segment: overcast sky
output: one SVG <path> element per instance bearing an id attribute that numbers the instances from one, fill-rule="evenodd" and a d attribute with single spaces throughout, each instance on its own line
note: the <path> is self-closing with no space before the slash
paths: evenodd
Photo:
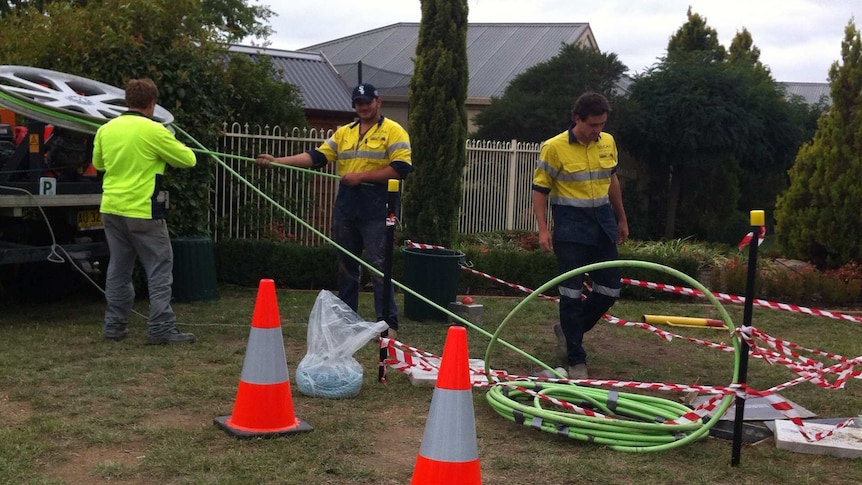
<path id="1" fill-rule="evenodd" d="M 845 28 L 852 17 L 857 29 L 862 25 L 862 0 L 598 0 L 588 1 L 566 0 L 469 0 L 469 22 L 518 23 L 538 22 L 589 23 L 601 51 L 616 53 L 632 74 L 642 72 L 664 55 L 669 38 L 687 20 L 686 13 L 689 6 L 706 19 L 708 25 L 717 30 L 719 42 L 727 48 L 737 32 L 747 27 L 761 53 L 761 61 L 769 67 L 775 80 L 785 82 L 826 82 L 830 65 L 838 61 Z M 315 2 L 301 2 L 294 0 L 252 0 L 252 4 L 268 5 L 279 16 L 269 19 L 275 33 L 269 40 L 271 48 L 293 50 L 401 22 L 421 22 L 420 0 L 319 0 Z"/>

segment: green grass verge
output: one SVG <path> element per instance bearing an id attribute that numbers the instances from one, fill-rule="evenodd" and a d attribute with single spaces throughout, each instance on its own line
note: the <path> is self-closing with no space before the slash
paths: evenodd
<path id="1" fill-rule="evenodd" d="M 189 346 L 144 346 L 145 326 L 142 318 L 132 320 L 132 336 L 124 342 L 106 342 L 101 338 L 102 301 L 90 295 L 32 307 L 8 303 L 0 311 L 0 468 L 0 483 L 117 483 L 224 484 L 245 483 L 324 484 L 404 484 L 410 481 L 433 389 L 411 386 L 405 375 L 391 371 L 388 385 L 376 383 L 376 347 L 368 344 L 355 355 L 366 371 L 360 396 L 345 400 L 311 398 L 292 391 L 296 415 L 316 428 L 312 433 L 267 440 L 236 440 L 213 426 L 213 417 L 231 414 L 245 354 L 256 289 L 221 286 L 217 301 L 174 305 L 185 330 L 198 334 L 198 342 Z M 740 467 L 730 467 L 731 442 L 712 438 L 663 453 L 631 454 L 531 430 L 504 420 L 489 407 L 480 388 L 473 391 L 476 427 L 484 484 L 527 483 L 703 484 L 856 483 L 862 475 L 862 461 L 782 452 L 768 442 L 743 448 Z M 733 373 L 732 355 L 677 339 L 667 342 L 646 331 L 602 323 L 586 337 L 592 376 L 612 379 L 726 385 Z M 769 334 L 808 347 L 852 357 L 859 356 L 859 324 L 756 308 L 753 324 Z M 555 365 L 552 324 L 556 319 L 556 304 L 538 299 L 515 316 L 502 337 L 545 362 Z M 278 300 L 290 376 L 305 353 L 307 322 L 317 292 L 278 290 Z M 780 393 L 822 417 L 856 416 L 860 411 L 862 387 L 855 378 L 842 390 L 829 391 L 806 382 Z M 702 303 L 622 301 L 610 311 L 616 316 L 635 322 L 643 313 L 714 317 L 714 309 Z M 401 341 L 440 354 L 448 327 L 440 323 L 402 320 Z M 756 389 L 765 389 L 796 377 L 786 368 L 752 360 L 748 380 Z M 492 333 L 520 299 L 476 297 L 484 305 L 483 328 Z M 531 373 L 538 369 L 515 352 L 498 346 L 490 353 L 493 367 L 515 373 Z M 665 328 L 695 338 L 730 343 L 729 334 L 714 330 Z M 489 340 L 473 330 L 469 334 L 470 357 L 483 358 Z M 362 293 L 360 314 L 372 315 L 370 294 Z M 741 321 L 742 307 L 728 306 L 735 323 Z M 682 395 L 664 392 L 660 396 L 677 401 Z M 146 301 L 138 301 L 137 310 L 146 313 Z"/>

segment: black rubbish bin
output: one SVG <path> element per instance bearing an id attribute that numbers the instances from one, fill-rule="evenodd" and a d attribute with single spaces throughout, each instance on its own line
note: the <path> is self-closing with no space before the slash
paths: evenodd
<path id="1" fill-rule="evenodd" d="M 455 301 L 458 287 L 460 268 L 466 257 L 463 252 L 445 249 L 429 249 L 409 247 L 404 247 L 402 251 L 403 261 L 403 282 L 407 287 L 443 308 L 447 308 L 449 303 Z M 404 300 L 404 313 L 407 318 L 414 320 L 447 320 L 447 314 L 405 291 Z"/>
<path id="2" fill-rule="evenodd" d="M 216 276 L 214 256 L 214 242 L 208 238 L 200 238 L 184 237 L 171 240 L 174 257 L 172 297 L 179 302 L 205 301 L 217 299 Z"/>

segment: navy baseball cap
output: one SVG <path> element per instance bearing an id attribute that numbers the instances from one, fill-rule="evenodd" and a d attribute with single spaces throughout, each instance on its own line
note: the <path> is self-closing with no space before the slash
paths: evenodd
<path id="1" fill-rule="evenodd" d="M 378 92 L 376 88 L 372 85 L 367 83 L 363 83 L 355 87 L 352 94 L 352 101 L 354 102 L 360 100 L 367 103 L 374 99 L 378 97 Z"/>

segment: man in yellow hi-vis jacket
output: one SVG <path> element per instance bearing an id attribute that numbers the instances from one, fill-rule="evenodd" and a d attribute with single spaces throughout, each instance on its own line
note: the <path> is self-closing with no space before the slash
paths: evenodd
<path id="1" fill-rule="evenodd" d="M 193 151 L 178 141 L 166 127 L 153 119 L 159 90 L 151 79 L 130 79 L 124 90 L 128 110 L 99 128 L 94 141 L 92 163 L 97 170 L 104 172 L 101 212 L 110 255 L 106 279 L 106 305 L 104 335 L 108 340 L 122 340 L 128 336 L 127 321 L 135 299 L 132 277 L 135 260 L 139 258 L 147 276 L 150 305 L 147 344 L 190 343 L 196 341 L 193 333 L 180 333 L 176 326 L 176 316 L 171 306 L 173 257 L 163 203 L 160 197 L 166 164 L 179 168 L 193 167 L 197 162 Z"/>
<path id="2" fill-rule="evenodd" d="M 569 129 L 543 143 L 534 174 L 532 198 L 534 214 L 537 221 L 541 249 L 555 252 L 560 274 L 584 265 L 618 258 L 617 245 L 628 239 L 628 226 L 617 175 L 618 151 L 613 137 L 603 131 L 610 109 L 607 99 L 598 93 L 587 92 L 576 100 Z M 583 337 L 619 297 L 621 271 L 616 267 L 591 272 L 592 291 L 582 300 L 584 274 L 567 279 L 559 285 L 560 301 L 560 324 L 555 326 L 561 357 L 565 357 L 570 379 L 588 379 Z M 554 229 L 552 237 L 547 225 L 547 207 L 550 200 Z"/>
<path id="3" fill-rule="evenodd" d="M 316 149 L 290 156 L 278 157 L 268 154 L 259 154 L 256 163 L 267 166 L 273 163 L 309 168 L 319 168 L 331 162 L 337 162 L 340 182 L 335 204 L 332 233 L 334 242 L 359 257 L 365 249 L 366 262 L 381 271 L 385 255 L 386 224 L 388 195 L 387 183 L 389 179 L 405 179 L 412 169 L 411 148 L 408 134 L 398 123 L 380 114 L 381 102 L 376 87 L 365 83 L 355 87 L 352 94 L 353 105 L 359 120 L 341 127 L 327 140 Z M 360 279 L 360 264 L 348 255 L 338 253 L 338 276 L 339 298 L 355 311 L 358 309 L 358 295 Z M 383 278 L 373 274 L 374 299 L 377 321 L 386 320 L 392 330 L 388 335 L 394 339 L 398 328 L 397 307 L 394 298 L 394 291 L 390 291 L 389 315 L 383 315 Z"/>

